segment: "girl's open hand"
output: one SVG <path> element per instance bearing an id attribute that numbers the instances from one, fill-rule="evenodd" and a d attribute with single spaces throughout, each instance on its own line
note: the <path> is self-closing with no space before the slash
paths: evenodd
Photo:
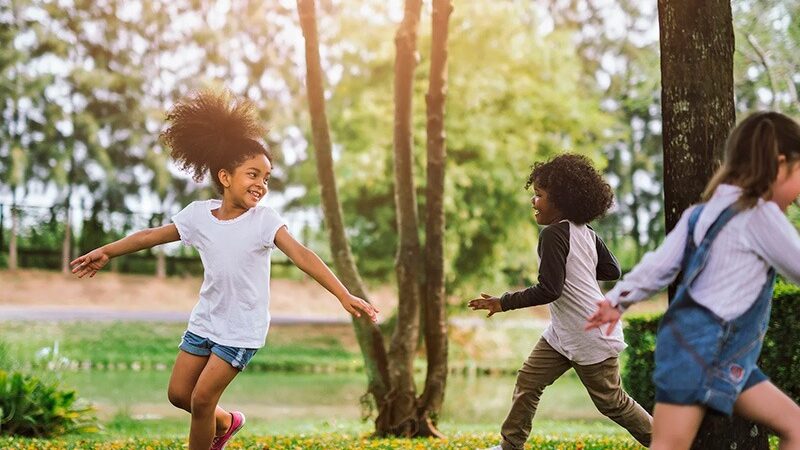
<path id="1" fill-rule="evenodd" d="M 611 334 L 614 328 L 621 317 L 621 312 L 608 301 L 604 299 L 598 303 L 598 310 L 587 319 L 587 323 L 584 330 L 589 330 L 594 328 L 598 328 L 604 324 L 608 323 L 610 324 L 606 332 L 607 336 Z"/>
<path id="2" fill-rule="evenodd" d="M 468 306 L 474 310 L 489 310 L 487 317 L 490 317 L 496 313 L 502 312 L 502 307 L 499 298 L 481 292 L 481 298 L 474 299 L 469 301 Z"/>
<path id="3" fill-rule="evenodd" d="M 69 263 L 72 268 L 72 273 L 77 275 L 80 279 L 89 274 L 89 277 L 93 277 L 97 272 L 99 270 L 106 265 L 110 258 L 100 247 L 84 255 L 77 258 Z"/>
<path id="4" fill-rule="evenodd" d="M 344 299 L 340 299 L 340 302 L 345 310 L 356 317 L 361 317 L 362 313 L 366 314 L 373 322 L 377 322 L 377 315 L 380 311 L 375 307 L 364 300 L 349 293 Z"/>

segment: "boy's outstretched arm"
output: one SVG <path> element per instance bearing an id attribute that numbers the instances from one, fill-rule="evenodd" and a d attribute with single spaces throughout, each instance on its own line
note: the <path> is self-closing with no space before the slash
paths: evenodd
<path id="1" fill-rule="evenodd" d="M 276 233 L 274 241 L 277 247 L 287 255 L 295 265 L 313 278 L 335 296 L 340 302 L 345 310 L 356 317 L 360 317 L 362 313 L 366 313 L 373 322 L 377 321 L 378 309 L 366 301 L 351 294 L 347 289 L 320 258 L 312 251 L 296 240 L 283 225 Z"/>
<path id="2" fill-rule="evenodd" d="M 174 224 L 170 224 L 162 226 L 139 231 L 114 242 L 107 244 L 77 258 L 69 264 L 73 267 L 72 272 L 81 278 L 87 275 L 92 277 L 112 258 L 162 244 L 179 240 L 180 236 Z"/>

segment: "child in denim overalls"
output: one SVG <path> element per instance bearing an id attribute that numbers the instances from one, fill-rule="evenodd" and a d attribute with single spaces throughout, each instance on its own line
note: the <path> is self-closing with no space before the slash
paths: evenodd
<path id="1" fill-rule="evenodd" d="M 726 144 L 725 163 L 711 181 L 703 195 L 705 203 L 687 209 L 676 226 L 657 250 L 647 255 L 599 304 L 599 310 L 588 319 L 587 329 L 616 324 L 625 308 L 663 289 L 681 273 L 680 283 L 659 328 L 655 355 L 656 365 L 653 376 L 656 392 L 652 449 L 689 449 L 707 408 L 729 415 L 734 412 L 776 430 L 781 439 L 781 449 L 800 449 L 800 407 L 770 382 L 757 363 L 768 324 L 776 270 L 795 283 L 800 282 L 800 236 L 784 214 L 787 208 L 800 194 L 800 125 L 785 115 L 773 112 L 752 114 L 733 130 Z"/>
<path id="2" fill-rule="evenodd" d="M 357 317 L 363 314 L 376 321 L 377 309 L 349 292 L 317 255 L 294 239 L 277 212 L 258 203 L 267 194 L 272 165 L 271 154 L 261 141 L 264 132 L 253 104 L 243 99 L 234 99 L 227 92 L 204 91 L 178 102 L 167 115 L 170 125 L 162 136 L 177 164 L 193 173 L 197 182 L 209 173 L 222 199 L 193 202 L 173 217 L 173 224 L 141 231 L 87 253 L 71 262 L 75 275 L 92 277 L 112 258 L 165 243 L 179 240 L 198 249 L 204 268 L 204 278 L 198 301 L 191 314 L 188 327 L 183 336 L 169 382 L 168 397 L 172 404 L 191 413 L 189 450 L 222 450 L 233 435 L 245 425 L 245 416 L 239 411 L 228 412 L 218 405 L 218 400 L 228 385 L 246 366 L 258 349 L 264 346 L 270 321 L 269 306 L 270 255 L 275 246 L 284 252 L 294 263 L 338 298 L 343 308 Z"/>

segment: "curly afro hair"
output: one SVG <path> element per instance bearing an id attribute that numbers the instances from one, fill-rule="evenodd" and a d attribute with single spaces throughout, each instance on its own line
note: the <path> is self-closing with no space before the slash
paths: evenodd
<path id="1" fill-rule="evenodd" d="M 220 194 L 224 189 L 219 180 L 217 174 L 222 168 L 232 172 L 241 162 L 255 155 L 264 154 L 272 163 L 272 155 L 261 141 L 267 131 L 261 124 L 255 105 L 243 98 L 236 98 L 228 90 L 202 90 L 178 101 L 167 113 L 166 120 L 169 124 L 168 128 L 161 133 L 161 139 L 171 150 L 171 156 L 182 170 L 192 173 L 194 181 L 200 182 L 208 171 Z"/>
<path id="2" fill-rule="evenodd" d="M 548 199 L 558 210 L 564 214 L 564 218 L 579 224 L 588 223 L 604 215 L 613 204 L 613 192 L 610 186 L 585 156 L 568 153 L 553 158 L 546 162 L 537 162 L 533 166 L 525 186 L 527 190 L 533 184 L 548 193 Z"/>

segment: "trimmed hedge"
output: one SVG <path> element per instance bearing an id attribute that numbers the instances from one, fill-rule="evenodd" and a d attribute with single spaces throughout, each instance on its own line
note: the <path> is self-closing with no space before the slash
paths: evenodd
<path id="1" fill-rule="evenodd" d="M 770 324 L 759 362 L 761 368 L 771 379 L 773 383 L 789 395 L 796 402 L 800 403 L 800 379 L 797 375 L 800 371 L 800 288 L 780 281 L 775 286 Z M 653 371 L 656 334 L 662 314 L 651 314 L 626 318 L 625 338 L 629 346 L 627 350 L 627 362 L 623 371 L 622 377 L 625 390 L 648 411 L 652 412 L 655 392 L 651 377 Z"/>

